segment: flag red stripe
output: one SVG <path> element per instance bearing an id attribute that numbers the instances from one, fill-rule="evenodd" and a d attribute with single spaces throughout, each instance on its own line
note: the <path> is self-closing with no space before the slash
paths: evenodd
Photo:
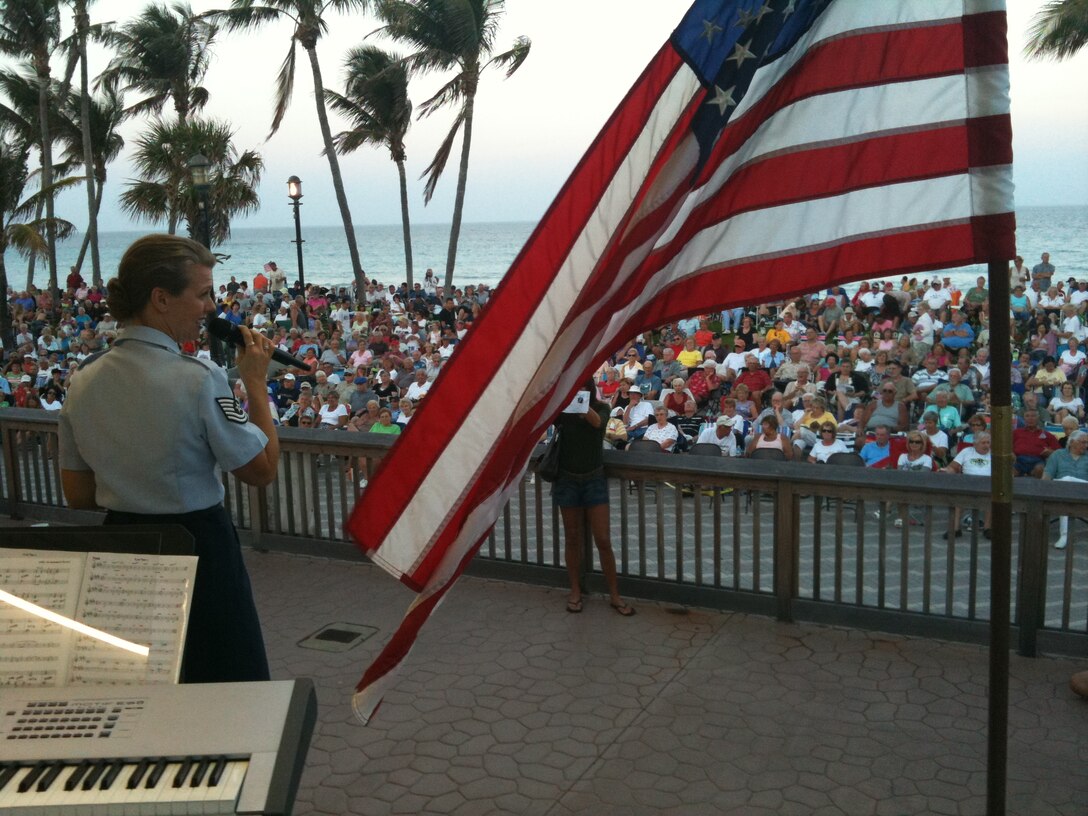
<path id="1" fill-rule="evenodd" d="M 1004 11 L 994 11 L 963 16 L 963 43 L 964 63 L 967 68 L 974 68 L 1008 63 L 1007 19 Z"/>
<path id="2" fill-rule="evenodd" d="M 481 321 L 457 348 L 458 371 L 473 371 L 480 377 L 470 382 L 454 381 L 440 376 L 398 445 L 384 458 L 374 478 L 387 468 L 397 470 L 397 478 L 385 480 L 381 497 L 365 492 L 345 528 L 366 549 L 378 547 L 399 518 L 411 497 L 420 490 L 440 451 L 456 432 L 489 380 L 496 374 L 495 344 L 505 347 L 520 332 L 543 298 L 577 236 L 581 233 L 618 167 L 630 150 L 659 99 L 683 63 L 668 44 L 660 50 L 594 142 L 507 273 L 507 279 L 520 279 L 519 286 L 499 286 L 485 311 L 487 319 Z M 418 439 L 413 426 L 426 427 L 428 440 Z"/>

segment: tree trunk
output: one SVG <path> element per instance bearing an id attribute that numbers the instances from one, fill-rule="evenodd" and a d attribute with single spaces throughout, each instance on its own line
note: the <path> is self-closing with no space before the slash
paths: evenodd
<path id="1" fill-rule="evenodd" d="M 90 242 L 92 273 L 92 282 L 96 287 L 102 283 L 102 279 L 98 239 L 97 216 L 97 200 L 94 170 L 94 156 L 91 136 L 89 76 L 87 57 L 87 38 L 89 23 L 84 0 L 82 0 L 77 6 L 77 15 L 80 74 L 81 85 L 80 92 L 80 100 L 83 159 L 85 172 L 88 212 L 87 236 Z"/>
<path id="2" fill-rule="evenodd" d="M 10 308 L 0 308 L 0 340 L 3 344 L 3 348 L 14 353 L 15 347 L 13 325 Z M 4 253 L 7 247 L 0 247 L 0 292 L 7 293 L 8 285 L 6 267 L 4 261 Z"/>
<path id="3" fill-rule="evenodd" d="M 41 166 L 42 170 L 41 187 L 44 192 L 45 203 L 48 269 L 49 273 L 48 286 L 53 296 L 55 309 L 59 309 L 59 291 L 57 287 L 56 237 L 54 194 L 49 189 L 52 185 L 52 142 L 49 125 L 49 92 L 50 74 L 47 56 L 35 60 L 39 87 L 39 121 L 41 140 Z"/>
<path id="4" fill-rule="evenodd" d="M 452 291 L 453 279 L 467 180 L 471 139 L 474 99 L 474 94 L 470 94 L 466 97 L 465 106 L 465 116 L 463 137 L 457 186 L 452 219 L 445 277 L 445 290 L 447 294 Z"/>
<path id="5" fill-rule="evenodd" d="M 351 216 L 336 152 L 333 141 L 324 100 L 324 89 L 318 60 L 315 47 L 305 47 L 312 69 L 315 101 L 325 152 L 329 165 L 335 192 L 343 223 L 357 292 L 365 292 L 366 282 L 361 263 Z"/>
<path id="6" fill-rule="evenodd" d="M 400 185 L 402 224 L 406 269 L 406 277 L 408 289 L 412 289 L 414 284 L 413 277 L 413 263 L 408 196 L 407 189 L 406 174 L 403 160 L 398 160 L 397 163 Z"/>
<path id="7" fill-rule="evenodd" d="M 36 267 L 37 253 L 31 253 L 27 262 L 27 272 L 26 289 L 30 289 L 34 284 L 34 278 Z M 40 221 L 42 217 L 44 208 L 44 203 L 43 199 L 39 199 L 36 205 L 35 216 L 35 221 Z"/>
<path id="8" fill-rule="evenodd" d="M 100 181 L 96 178 L 95 200 L 94 205 L 95 222 L 97 223 L 97 216 L 100 212 L 102 202 L 104 186 L 104 179 Z M 90 237 L 89 233 L 84 235 L 79 254 L 76 263 L 76 270 L 81 271 L 84 260 L 89 247 Z M 95 284 L 100 285 L 101 279 Z"/>

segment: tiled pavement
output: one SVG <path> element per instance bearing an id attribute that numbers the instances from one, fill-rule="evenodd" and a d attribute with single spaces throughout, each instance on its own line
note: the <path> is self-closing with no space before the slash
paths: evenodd
<path id="1" fill-rule="evenodd" d="M 362 671 L 393 631 L 411 596 L 401 585 L 369 565 L 247 552 L 275 677 L 310 676 L 317 682 L 321 711 L 295 811 L 300 814 L 625 814 L 751 814 L 821 816 L 828 814 L 985 814 L 986 649 L 973 646 L 808 625 L 781 624 L 761 617 L 639 603 L 636 618 L 621 618 L 600 598 L 590 598 L 582 615 L 566 614 L 561 590 L 464 577 L 425 628 L 400 680 L 369 727 L 357 724 L 350 709 L 350 694 Z M 1086 667 L 1079 661 L 1012 656 L 1008 814 L 1088 814 L 1088 704 L 1067 689 L 1070 675 Z M 375 626 L 379 633 L 345 654 L 300 649 L 297 641 L 336 621 Z"/>

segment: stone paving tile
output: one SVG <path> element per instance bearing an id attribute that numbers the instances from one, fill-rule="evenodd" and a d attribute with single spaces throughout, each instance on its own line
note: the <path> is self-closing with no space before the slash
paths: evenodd
<path id="1" fill-rule="evenodd" d="M 412 597 L 405 588 L 369 565 L 251 552 L 247 555 L 275 677 L 310 676 L 316 681 L 321 712 L 295 809 L 298 814 L 644 814 L 888 814 L 948 813 L 964 816 L 985 813 L 986 651 L 979 647 L 816 626 L 783 624 L 759 617 L 640 604 L 633 620 L 614 615 L 603 598 L 589 598 L 581 615 L 566 614 L 560 590 L 470 578 L 462 579 L 422 633 L 400 680 L 369 727 L 356 724 L 348 701 L 361 672 L 389 637 Z M 1088 708 L 1067 689 L 1076 661 L 1013 658 L 1010 688 L 1009 814 L 1084 814 L 1088 809 Z M 379 634 L 344 654 L 299 649 L 297 641 L 338 620 L 376 626 Z"/>

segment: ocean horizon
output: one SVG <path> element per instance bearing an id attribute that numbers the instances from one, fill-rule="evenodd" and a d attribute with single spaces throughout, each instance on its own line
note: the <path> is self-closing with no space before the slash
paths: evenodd
<path id="1" fill-rule="evenodd" d="M 1088 206 L 1026 207 L 1017 212 L 1017 248 L 1029 267 L 1037 263 L 1042 252 L 1049 252 L 1060 279 L 1088 277 Z M 476 222 L 462 224 L 454 282 L 458 286 L 483 283 L 498 285 L 535 227 L 537 222 Z M 275 261 L 291 280 L 298 278 L 293 224 L 280 227 L 236 227 L 228 241 L 213 250 L 229 257 L 215 268 L 215 281 L 223 284 L 231 278 L 250 281 L 268 261 Z M 303 226 L 304 269 L 306 282 L 328 286 L 346 285 L 353 279 L 342 226 Z M 355 226 L 355 231 L 364 269 L 369 277 L 397 285 L 406 279 L 402 230 L 399 224 Z M 449 228 L 447 224 L 413 224 L 412 231 L 414 278 L 420 281 L 429 266 L 440 281 L 444 276 Z M 100 251 L 104 279 L 112 277 L 126 247 L 155 228 L 101 232 Z M 58 244 L 58 273 L 62 282 L 76 260 L 83 237 L 81 233 Z M 27 287 L 27 261 L 11 249 L 4 255 L 9 284 L 17 290 Z M 949 274 L 957 284 L 971 286 L 977 276 L 987 274 L 985 265 L 973 265 L 929 274 Z M 41 260 L 37 262 L 34 283 L 41 288 L 47 280 Z M 90 279 L 89 256 L 81 269 L 85 278 Z M 869 276 L 865 270 L 858 270 L 857 281 Z"/>

